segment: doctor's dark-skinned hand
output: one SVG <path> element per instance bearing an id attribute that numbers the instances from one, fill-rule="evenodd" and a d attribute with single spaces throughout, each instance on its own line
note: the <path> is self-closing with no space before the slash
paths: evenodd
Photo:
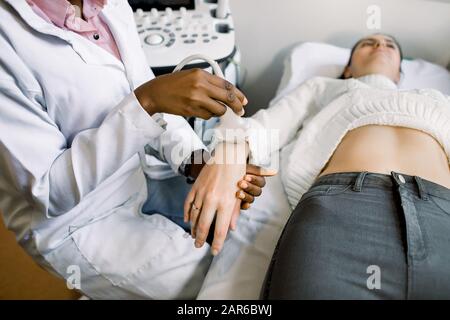
<path id="1" fill-rule="evenodd" d="M 237 115 L 243 115 L 244 111 L 243 107 L 249 102 L 242 92 L 227 81 L 200 69 L 191 69 L 160 76 L 142 85 L 135 90 L 135 94 L 142 107 L 151 115 L 158 113 L 166 113 L 188 117 L 192 116 L 202 118 L 207 120 L 215 116 L 221 116 L 225 113 L 226 108 L 222 103 L 227 104 Z"/>

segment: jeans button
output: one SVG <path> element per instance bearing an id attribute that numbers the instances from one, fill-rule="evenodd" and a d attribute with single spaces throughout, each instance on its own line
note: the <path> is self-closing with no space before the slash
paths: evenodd
<path id="1" fill-rule="evenodd" d="M 405 182 L 406 184 L 406 181 L 404 177 L 402 177 L 404 176 L 400 174 L 399 173 L 398 178 L 400 181 L 400 182 L 404 184 Z"/>

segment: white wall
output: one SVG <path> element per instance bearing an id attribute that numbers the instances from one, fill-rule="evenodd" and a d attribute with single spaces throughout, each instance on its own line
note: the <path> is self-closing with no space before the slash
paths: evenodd
<path id="1" fill-rule="evenodd" d="M 362 36 L 374 32 L 366 28 L 367 14 L 367 6 L 375 4 L 381 8 L 381 32 L 393 34 L 401 43 L 406 56 L 423 58 L 446 66 L 450 61 L 450 0 L 430 1 L 414 0 L 230 0 L 236 27 L 237 41 L 242 53 L 242 62 L 247 74 L 243 88 L 250 101 L 249 108 L 250 114 L 258 108 L 267 106 L 268 102 L 274 95 L 281 76 L 283 61 L 289 49 L 296 43 L 307 41 L 322 41 L 341 46 L 350 47 Z"/>

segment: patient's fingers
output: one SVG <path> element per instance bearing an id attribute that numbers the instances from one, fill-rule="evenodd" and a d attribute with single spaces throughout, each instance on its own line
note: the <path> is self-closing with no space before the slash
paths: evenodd
<path id="1" fill-rule="evenodd" d="M 197 224 L 200 214 L 202 210 L 202 202 L 200 202 L 202 198 L 197 193 L 196 199 L 195 199 L 193 204 L 191 207 L 190 214 L 191 234 L 192 238 L 196 238 L 196 230 Z"/>
<path id="2" fill-rule="evenodd" d="M 235 205 L 231 219 L 230 225 L 230 229 L 234 231 L 236 230 L 237 222 L 238 219 L 240 215 L 240 207 Z"/>
<path id="3" fill-rule="evenodd" d="M 196 237 L 196 226 L 199 216 L 199 214 L 197 213 L 191 213 L 190 223 L 191 227 L 191 236 L 194 240 Z"/>
<path id="4" fill-rule="evenodd" d="M 187 223 L 190 219 L 190 212 L 193 202 L 194 202 L 195 194 L 194 190 L 191 190 L 187 196 L 184 203 L 184 222 Z"/>
<path id="5" fill-rule="evenodd" d="M 212 243 L 211 250 L 212 255 L 216 256 L 221 250 L 223 246 L 228 230 L 230 226 L 231 218 L 231 214 L 223 214 L 225 213 L 219 211 L 217 215 L 214 233 L 214 238 Z"/>
<path id="6" fill-rule="evenodd" d="M 223 246 L 225 240 L 231 223 L 231 218 L 236 206 L 240 207 L 240 201 L 235 201 L 233 205 L 233 202 L 231 205 L 223 204 L 224 206 L 218 208 L 214 233 L 214 237 L 211 248 L 211 252 L 214 256 L 218 254 L 221 250 Z"/>
<path id="7" fill-rule="evenodd" d="M 195 247 L 199 248 L 202 247 L 206 240 L 209 233 L 210 228 L 215 216 L 217 204 L 210 200 L 206 200 L 201 211 L 200 217 L 199 217 L 194 229 L 195 231 L 195 236 L 196 240 L 195 243 Z"/>

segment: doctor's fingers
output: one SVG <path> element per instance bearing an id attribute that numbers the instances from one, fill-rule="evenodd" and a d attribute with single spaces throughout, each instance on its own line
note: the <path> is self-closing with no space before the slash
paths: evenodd
<path id="1" fill-rule="evenodd" d="M 250 184 L 263 188 L 266 184 L 266 180 L 264 176 L 262 176 L 250 174 L 247 173 L 244 177 L 244 180 Z"/>
<path id="2" fill-rule="evenodd" d="M 247 193 L 241 190 L 240 190 L 236 192 L 236 197 L 244 203 L 250 203 L 250 204 L 254 202 L 255 198 L 252 194 Z"/>
<path id="3" fill-rule="evenodd" d="M 217 87 L 221 89 L 225 89 L 227 91 L 232 91 L 241 102 L 244 106 L 249 102 L 243 92 L 234 86 L 233 84 L 226 80 L 214 75 L 208 74 L 207 78 L 208 82 Z"/>
<path id="4" fill-rule="evenodd" d="M 253 196 L 257 197 L 261 195 L 262 193 L 262 187 L 261 187 L 255 183 L 253 183 L 246 181 L 241 181 L 238 183 L 238 187 L 247 193 Z"/>
<path id="5" fill-rule="evenodd" d="M 188 115 L 189 116 L 193 116 L 198 117 L 203 119 L 208 120 L 213 117 L 217 115 L 206 109 L 202 106 L 202 107 L 197 108 L 193 113 Z"/>
<path id="6" fill-rule="evenodd" d="M 226 106 L 207 95 L 199 104 L 199 107 L 204 110 L 204 111 L 209 113 L 213 116 L 215 116 L 219 117 L 226 113 Z M 202 118 L 207 120 L 210 118 Z"/>
<path id="7" fill-rule="evenodd" d="M 211 98 L 216 100 L 228 106 L 237 114 L 241 116 L 244 114 L 244 105 L 242 101 L 237 97 L 236 92 L 232 90 L 228 90 L 211 85 L 207 89 L 207 93 Z"/>
<path id="8" fill-rule="evenodd" d="M 251 204 L 246 202 L 245 202 L 241 204 L 241 209 L 244 210 L 248 210 L 251 206 Z"/>
<path id="9" fill-rule="evenodd" d="M 248 101 L 244 94 L 232 84 L 228 81 L 217 76 L 208 73 L 207 78 L 208 82 L 209 82 L 217 87 L 230 91 L 230 90 L 234 92 L 240 101 L 245 105 L 246 105 Z"/>
<path id="10" fill-rule="evenodd" d="M 216 214 L 217 208 L 217 203 L 209 200 L 206 200 L 201 211 L 200 217 L 198 218 L 197 223 L 195 227 L 195 239 L 196 237 L 195 245 L 198 249 L 203 246 L 207 238 L 213 221 Z"/>

